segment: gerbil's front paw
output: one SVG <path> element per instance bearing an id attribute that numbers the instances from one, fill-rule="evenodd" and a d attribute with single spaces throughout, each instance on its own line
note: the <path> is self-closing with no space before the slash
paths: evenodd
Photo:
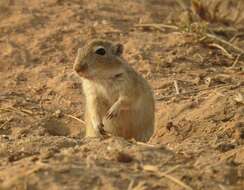
<path id="1" fill-rule="evenodd" d="M 106 115 L 105 114 L 105 118 L 109 120 L 113 118 L 118 116 L 120 111 L 118 108 L 114 107 L 115 108 L 111 107 L 108 111 Z"/>
<path id="2" fill-rule="evenodd" d="M 104 136 L 107 135 L 106 130 L 105 132 L 103 123 L 100 123 L 97 127 L 98 130 L 100 134 Z"/>
<path id="3" fill-rule="evenodd" d="M 104 129 L 104 127 L 103 123 L 99 123 L 101 124 L 98 124 L 94 126 L 95 132 L 95 136 L 99 138 L 100 139 L 104 139 L 108 137 L 109 136 L 108 131 L 107 133 Z"/>

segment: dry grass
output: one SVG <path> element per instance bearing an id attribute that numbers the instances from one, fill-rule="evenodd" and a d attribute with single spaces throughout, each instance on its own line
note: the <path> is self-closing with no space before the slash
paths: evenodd
<path id="1" fill-rule="evenodd" d="M 233 1 L 229 0 L 176 0 L 176 1 L 183 11 L 185 13 L 179 14 L 178 20 L 173 21 L 178 28 L 178 31 L 194 33 L 198 34 L 199 42 L 209 47 L 215 48 L 219 50 L 221 54 L 232 60 L 238 60 L 243 58 L 244 50 L 243 45 L 244 37 L 244 12 L 242 11 L 244 8 L 244 2 L 240 0 Z"/>
<path id="2" fill-rule="evenodd" d="M 215 23 L 227 25 L 236 24 L 243 22 L 244 18 L 243 9 L 243 2 L 240 0 L 233 1 L 229 0 L 215 0 L 217 1 L 209 0 L 177 0 L 177 2 L 181 8 L 188 11 L 191 21 L 205 21 L 211 23 Z"/>

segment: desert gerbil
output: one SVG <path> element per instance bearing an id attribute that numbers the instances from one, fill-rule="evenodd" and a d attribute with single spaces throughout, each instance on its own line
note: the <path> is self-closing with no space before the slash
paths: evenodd
<path id="1" fill-rule="evenodd" d="M 154 108 L 155 110 L 153 94 L 149 85 L 146 80 L 131 67 L 121 56 L 124 47 L 118 43 L 116 44 L 109 41 L 96 39 L 98 40 L 92 40 L 83 47 L 78 49 L 78 54 L 75 61 L 74 68 L 77 74 L 81 77 L 83 85 L 83 90 L 85 95 L 86 101 L 85 119 L 86 123 L 86 136 L 91 137 L 97 137 L 102 135 L 106 132 L 129 139 L 133 138 L 139 141 L 147 141 L 152 135 L 154 131 Z"/>

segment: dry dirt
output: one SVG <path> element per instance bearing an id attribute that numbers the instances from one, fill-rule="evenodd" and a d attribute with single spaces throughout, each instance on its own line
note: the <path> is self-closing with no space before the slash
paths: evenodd
<path id="1" fill-rule="evenodd" d="M 244 87 L 243 58 L 230 48 L 226 49 L 232 54 L 232 58 L 222 50 L 200 40 L 197 32 L 181 30 L 177 31 L 173 28 L 143 27 L 134 25 L 144 23 L 159 23 L 180 22 L 182 10 L 175 1 L 167 0 L 135 0 L 131 1 L 107 0 L 31 0 L 0 0 L 0 190 L 32 190 L 55 189 L 59 190 L 94 189 L 162 190 L 166 189 L 179 190 L 187 189 L 200 190 L 244 190 Z M 83 119 L 84 106 L 80 80 L 73 75 L 72 66 L 78 47 L 83 45 L 86 40 L 100 37 L 120 42 L 126 46 L 124 56 L 132 66 L 150 82 L 154 91 L 156 102 L 156 121 L 157 131 L 148 144 L 144 144 L 113 137 L 102 140 L 84 138 L 84 125 L 75 118 Z M 244 49 L 243 33 L 235 36 L 237 46 Z M 176 95 L 174 80 L 178 85 L 180 94 Z M 230 34 L 220 38 L 231 39 L 235 34 Z M 232 1 L 240 3 L 238 8 L 243 7 L 242 1 Z M 239 22 L 238 27 L 244 27 L 244 22 Z"/>

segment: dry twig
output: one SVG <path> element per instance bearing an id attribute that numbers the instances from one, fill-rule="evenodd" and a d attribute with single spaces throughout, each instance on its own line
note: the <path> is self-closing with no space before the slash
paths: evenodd
<path id="1" fill-rule="evenodd" d="M 83 124 L 85 124 L 85 121 L 82 120 L 72 115 L 68 114 L 64 114 L 64 115 L 77 121 Z"/>
<path id="2" fill-rule="evenodd" d="M 239 61 L 241 55 L 239 54 L 236 58 L 234 62 L 231 67 L 232 68 L 234 68 L 237 64 Z"/>
<path id="3" fill-rule="evenodd" d="M 12 106 L 5 108 L 0 108 L 0 110 L 8 112 L 12 112 L 11 111 L 26 115 L 31 115 L 34 113 L 30 110 L 24 109 L 25 108 L 19 109 Z"/>
<path id="4" fill-rule="evenodd" d="M 179 95 L 180 93 L 178 85 L 177 80 L 174 80 L 174 86 L 176 91 L 176 95 Z"/>
<path id="5" fill-rule="evenodd" d="M 157 101 L 159 101 L 170 98 L 175 97 L 181 95 L 185 95 L 199 92 L 213 89 L 218 88 L 220 88 L 228 86 L 234 86 L 231 84 L 222 84 L 224 85 L 219 85 L 205 88 L 193 90 L 191 91 L 182 93 L 178 95 L 174 94 L 172 95 L 160 97 L 156 98 Z M 239 84 L 235 86 L 237 86 L 237 87 L 241 85 Z"/>
<path id="6" fill-rule="evenodd" d="M 149 24 L 136 24 L 135 27 L 151 27 L 161 30 L 165 31 L 162 29 L 165 28 L 177 30 L 180 29 L 178 27 L 174 25 L 162 24 L 151 23 Z"/>
<path id="7" fill-rule="evenodd" d="M 227 56 L 229 59 L 233 59 L 233 57 L 225 48 L 220 45 L 215 43 L 211 43 L 210 45 L 209 43 L 209 46 L 218 48 L 219 49 L 223 52 L 223 54 Z"/>
<path id="8" fill-rule="evenodd" d="M 150 144 L 142 142 L 136 142 L 137 145 L 140 145 L 152 148 L 159 148 L 164 147 L 162 145 L 152 144 Z"/>
<path id="9" fill-rule="evenodd" d="M 168 174 L 169 172 L 168 173 L 166 172 L 160 172 L 158 168 L 152 165 L 145 165 L 144 164 L 143 169 L 147 171 L 154 172 L 159 175 L 159 176 L 164 177 L 174 182 L 184 188 L 188 190 L 193 190 L 192 188 L 180 180 Z M 178 168 L 179 167 L 174 167 L 174 169 Z M 170 172 L 172 172 L 173 171 L 171 168 Z"/>
<path id="10" fill-rule="evenodd" d="M 0 129 L 2 129 L 5 125 L 6 127 L 6 123 L 7 124 L 13 119 L 11 118 L 7 120 L 0 126 Z"/>
<path id="11" fill-rule="evenodd" d="M 145 186 L 146 182 L 142 181 L 140 181 L 135 187 L 134 185 L 135 181 L 133 180 L 132 180 L 129 185 L 128 188 L 128 190 L 144 190 L 147 188 Z"/>
<path id="12" fill-rule="evenodd" d="M 222 43 L 230 47 L 236 51 L 237 51 L 242 54 L 244 54 L 244 50 L 238 47 L 223 39 L 219 37 L 218 37 L 215 35 L 207 33 L 206 35 L 207 37 Z"/>

